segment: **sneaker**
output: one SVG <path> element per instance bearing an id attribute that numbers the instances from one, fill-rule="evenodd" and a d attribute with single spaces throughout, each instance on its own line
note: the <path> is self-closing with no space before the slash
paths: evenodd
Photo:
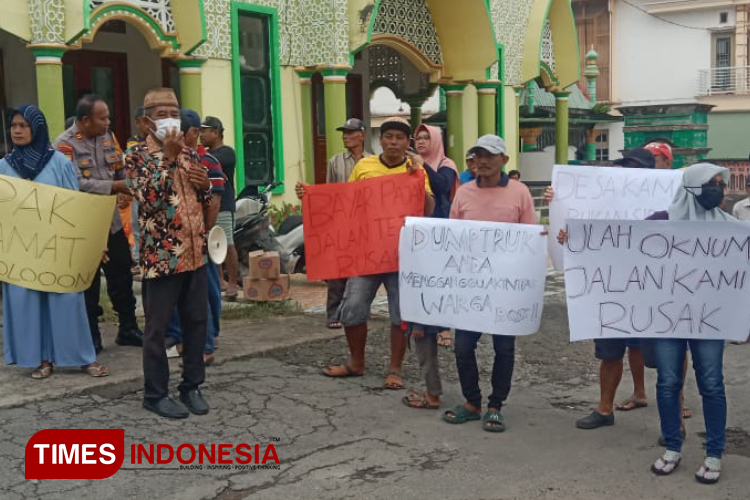
<path id="1" fill-rule="evenodd" d="M 615 422 L 614 415 L 604 415 L 594 410 L 591 414 L 576 421 L 576 427 L 582 429 L 595 429 L 604 426 L 612 426 Z"/>

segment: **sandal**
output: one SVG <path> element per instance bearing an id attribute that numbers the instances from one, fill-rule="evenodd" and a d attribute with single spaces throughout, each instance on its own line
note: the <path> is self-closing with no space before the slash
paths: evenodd
<path id="1" fill-rule="evenodd" d="M 387 373 L 383 386 L 385 389 L 394 390 L 400 390 L 404 388 L 403 379 L 400 373 L 392 371 Z"/>
<path id="2" fill-rule="evenodd" d="M 505 431 L 504 419 L 500 412 L 500 411 L 492 409 L 486 412 L 482 419 L 482 426 L 483 430 L 490 432 L 501 432 Z"/>
<path id="3" fill-rule="evenodd" d="M 330 329 L 341 329 L 343 326 L 341 322 L 337 321 L 331 321 L 327 323 L 327 328 Z"/>
<path id="4" fill-rule="evenodd" d="M 677 452 L 667 450 L 663 455 L 652 464 L 651 470 L 655 475 L 664 476 L 671 474 L 678 466 L 681 460 L 681 454 Z"/>
<path id="5" fill-rule="evenodd" d="M 714 484 L 719 481 L 721 473 L 721 460 L 713 457 L 707 457 L 704 462 L 704 463 L 696 473 L 695 477 L 697 481 L 703 484 Z"/>
<path id="6" fill-rule="evenodd" d="M 31 374 L 31 378 L 36 380 L 48 378 L 52 374 L 53 370 L 53 365 L 48 362 L 42 362 L 42 364 L 34 370 Z"/>
<path id="7" fill-rule="evenodd" d="M 108 368 L 104 365 L 100 364 L 100 363 L 96 361 L 88 365 L 83 365 L 81 368 L 82 370 L 87 372 L 90 376 L 95 377 L 105 377 L 109 375 Z"/>
<path id="8" fill-rule="evenodd" d="M 462 424 L 469 421 L 480 420 L 481 416 L 480 412 L 472 412 L 462 405 L 458 405 L 452 409 L 445 412 L 442 417 L 445 422 L 452 424 Z"/>
<path id="9" fill-rule="evenodd" d="M 648 401 L 637 400 L 633 398 L 630 398 L 616 405 L 616 409 L 620 411 L 630 411 L 636 409 L 648 407 Z"/>
<path id="10" fill-rule="evenodd" d="M 355 372 L 348 364 L 334 365 L 330 365 L 323 368 L 322 371 L 323 374 L 329 377 L 341 378 L 350 377 L 359 377 L 363 375 L 363 372 Z"/>
<path id="11" fill-rule="evenodd" d="M 440 408 L 440 404 L 435 405 L 430 403 L 429 402 L 424 394 L 420 394 L 414 391 L 410 391 L 407 396 L 402 397 L 402 402 L 407 406 L 411 408 L 436 410 Z"/>
<path id="12" fill-rule="evenodd" d="M 450 334 L 450 330 L 446 330 L 438 333 L 437 340 L 437 345 L 444 347 L 452 347 L 452 339 Z"/>

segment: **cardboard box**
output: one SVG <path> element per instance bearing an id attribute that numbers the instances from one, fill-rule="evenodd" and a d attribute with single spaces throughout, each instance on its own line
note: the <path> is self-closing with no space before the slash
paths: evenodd
<path id="1" fill-rule="evenodd" d="M 275 279 L 269 279 L 255 280 L 250 278 L 249 276 L 244 278 L 243 285 L 244 298 L 248 300 L 259 301 L 280 301 L 285 299 L 289 296 L 290 286 L 290 274 L 284 274 Z"/>
<path id="2" fill-rule="evenodd" d="M 252 280 L 269 279 L 277 279 L 280 275 L 280 257 L 278 252 L 266 252 L 259 250 L 248 253 L 248 259 L 249 271 L 248 275 Z"/>

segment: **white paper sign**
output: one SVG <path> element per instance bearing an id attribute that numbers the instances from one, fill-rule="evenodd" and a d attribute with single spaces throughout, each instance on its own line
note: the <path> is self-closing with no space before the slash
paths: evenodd
<path id="1" fill-rule="evenodd" d="M 562 270 L 563 266 L 561 246 L 557 242 L 557 236 L 566 219 L 644 220 L 654 212 L 666 210 L 671 203 L 675 192 L 681 184 L 683 172 L 678 170 L 665 170 L 562 165 L 555 165 L 552 174 L 552 186 L 555 192 L 553 199 L 550 203 L 550 221 L 549 244 L 550 255 L 555 269 Z"/>
<path id="2" fill-rule="evenodd" d="M 404 320 L 426 325 L 443 326 L 494 334 L 513 335 L 527 335 L 537 332 L 541 321 L 546 273 L 546 238 L 541 234 L 543 226 L 534 225 L 408 217 L 401 231 L 399 246 L 399 283 L 401 316 Z"/>
<path id="3" fill-rule="evenodd" d="M 689 338 L 745 340 L 750 329 L 750 224 L 745 222 L 637 221 L 568 220 L 569 239 L 565 245 L 565 281 L 571 341 L 595 338 Z"/>

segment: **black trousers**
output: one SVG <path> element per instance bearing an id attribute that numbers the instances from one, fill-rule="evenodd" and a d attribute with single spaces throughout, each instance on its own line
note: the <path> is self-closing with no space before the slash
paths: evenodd
<path id="1" fill-rule="evenodd" d="M 119 319 L 120 328 L 133 328 L 137 326 L 135 317 L 136 301 L 133 291 L 132 260 L 129 245 L 124 230 L 120 230 L 115 233 L 110 233 L 107 244 L 109 261 L 102 264 L 94 277 L 92 284 L 84 293 L 86 309 L 91 331 L 92 337 L 99 337 L 98 318 L 103 314 L 103 310 L 100 306 L 101 270 L 106 275 L 107 292 Z"/>
<path id="2" fill-rule="evenodd" d="M 479 372 L 475 353 L 478 341 L 483 333 L 461 330 L 457 329 L 455 333 L 455 354 L 459 379 L 463 395 L 467 402 L 476 407 L 481 407 L 481 391 L 479 385 Z M 489 397 L 488 406 L 499 410 L 509 395 L 514 368 L 515 336 L 491 335 L 495 353 L 491 378 L 492 392 Z"/>
<path id="3" fill-rule="evenodd" d="M 143 295 L 146 321 L 143 343 L 144 399 L 155 400 L 168 395 L 169 369 L 165 346 L 165 335 L 175 307 L 177 307 L 182 331 L 183 359 L 182 381 L 178 389 L 182 393 L 198 388 L 205 380 L 205 367 L 203 358 L 204 346 L 206 341 L 208 288 L 206 267 L 204 266 L 195 271 L 185 272 L 161 278 L 144 279 L 143 284 L 144 291 Z"/>
<path id="4" fill-rule="evenodd" d="M 327 305 L 326 310 L 327 320 L 329 323 L 334 322 L 339 320 L 338 314 L 341 303 L 343 299 L 344 293 L 346 287 L 347 279 L 343 278 L 344 279 L 333 279 L 327 281 Z"/>

